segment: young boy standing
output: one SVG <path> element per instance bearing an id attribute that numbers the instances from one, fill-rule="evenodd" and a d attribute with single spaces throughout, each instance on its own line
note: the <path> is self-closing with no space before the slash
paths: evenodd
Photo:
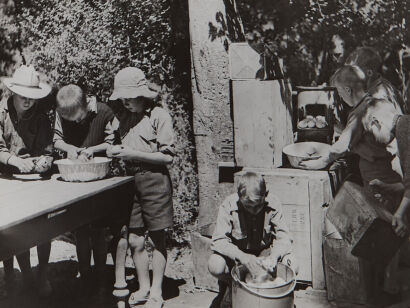
<path id="1" fill-rule="evenodd" d="M 38 100 L 47 96 L 51 90 L 50 86 L 40 81 L 39 75 L 32 66 L 23 65 L 14 72 L 13 77 L 2 80 L 7 89 L 11 91 L 11 95 L 0 108 L 0 173 L 24 173 L 35 172 L 39 173 L 47 171 L 51 167 L 52 141 L 52 128 L 51 123 L 45 112 L 39 106 Z M 51 292 L 51 285 L 47 278 L 47 268 L 51 246 L 50 241 L 37 246 L 39 262 L 39 295 L 48 296 Z M 25 283 L 30 283 L 32 279 L 29 250 L 17 256 Z M 13 282 L 13 259 L 4 261 L 5 275 L 6 282 Z"/>
<path id="2" fill-rule="evenodd" d="M 246 266 L 253 277 L 262 270 L 273 271 L 279 261 L 288 258 L 287 264 L 292 265 L 290 256 L 292 241 L 282 214 L 280 201 L 274 196 L 268 194 L 265 182 L 262 176 L 252 172 L 245 172 L 239 181 L 237 193 L 228 196 L 219 208 L 216 225 L 212 238 L 212 249 L 214 253 L 209 259 L 208 266 L 210 273 L 223 282 L 230 282 L 230 271 L 235 263 L 240 263 Z"/>
<path id="3" fill-rule="evenodd" d="M 117 116 L 119 121 L 119 132 L 122 144 L 121 146 L 115 146 L 106 153 L 111 156 L 123 159 L 135 177 L 135 196 L 129 224 L 129 232 L 128 239 L 137 273 L 139 284 L 139 290 L 130 295 L 129 304 L 134 305 L 146 302 L 145 307 L 150 308 L 161 308 L 164 303 L 162 296 L 162 285 L 167 258 L 165 238 L 165 230 L 173 226 L 173 215 L 172 186 L 167 166 L 172 163 L 175 154 L 174 143 L 174 134 L 172 120 L 167 111 L 155 104 L 157 93 L 149 89 L 145 75 L 140 69 L 133 67 L 128 67 L 119 71 L 115 77 L 113 93 L 109 100 L 120 100 L 124 108 Z M 116 267 L 115 293 L 119 290 L 126 288 L 127 284 L 125 280 L 124 266 L 127 243 L 124 237 L 118 244 Z M 146 230 L 154 246 L 152 265 L 153 275 L 152 286 L 150 282 L 148 256 L 145 246 Z"/>
<path id="4" fill-rule="evenodd" d="M 85 94 L 81 88 L 75 85 L 71 84 L 61 88 L 57 94 L 57 108 L 54 133 L 54 144 L 55 148 L 66 153 L 68 158 L 86 160 L 90 159 L 96 154 L 105 154 L 106 149 L 114 142 L 114 130 L 112 124 L 114 119 L 114 115 L 111 109 L 106 105 L 98 102 L 94 99 L 87 100 Z M 76 246 L 79 265 L 79 270 L 86 292 L 91 286 L 91 251 L 92 249 L 97 275 L 97 281 L 101 290 L 104 282 L 104 274 L 107 254 L 107 250 L 104 233 L 104 227 L 97 223 L 81 227 L 75 231 L 77 241 Z"/>

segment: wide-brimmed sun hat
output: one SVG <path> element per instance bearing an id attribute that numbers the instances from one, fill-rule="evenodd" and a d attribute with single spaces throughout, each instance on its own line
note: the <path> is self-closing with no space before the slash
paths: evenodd
<path id="1" fill-rule="evenodd" d="M 114 79 L 114 89 L 112 94 L 109 99 L 112 100 L 141 97 L 145 97 L 151 99 L 157 98 L 158 93 L 149 89 L 148 85 L 147 80 L 144 73 L 139 69 L 135 67 L 128 67 L 119 71 L 116 75 Z"/>
<path id="2" fill-rule="evenodd" d="M 38 99 L 46 97 L 51 91 L 51 87 L 47 84 L 40 81 L 40 77 L 37 71 L 31 66 L 22 65 L 15 71 L 12 77 L 7 77 L 1 78 L 6 87 L 11 91 L 21 96 L 33 99 Z"/>

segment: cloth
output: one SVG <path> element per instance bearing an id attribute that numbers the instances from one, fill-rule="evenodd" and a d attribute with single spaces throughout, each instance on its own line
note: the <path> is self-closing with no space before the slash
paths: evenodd
<path id="1" fill-rule="evenodd" d="M 152 231 L 162 230 L 173 226 L 173 212 L 172 187 L 168 171 L 165 166 L 161 166 L 152 169 L 138 172 L 135 175 L 135 192 L 134 199 L 129 226 L 130 229 L 137 228 L 145 228 Z"/>
<path id="2" fill-rule="evenodd" d="M 385 145 L 376 141 L 372 133 L 365 132 L 362 122 L 364 116 L 368 105 L 372 98 L 370 95 L 366 95 L 349 113 L 347 125 L 339 139 L 339 145 L 342 153 L 344 149 L 348 149 L 352 152 L 360 156 L 359 167 L 361 176 L 364 183 L 367 183 L 376 178 L 392 183 L 400 181 L 400 176 L 392 170 L 391 163 L 394 157 L 390 152 L 388 152 Z"/>
<path id="3" fill-rule="evenodd" d="M 410 162 L 409 158 L 410 154 L 410 115 L 402 115 L 397 118 L 395 130 L 395 135 L 397 140 L 398 148 L 398 153 L 400 160 L 400 164 L 402 168 L 403 176 L 403 183 L 405 188 L 404 195 L 405 197 L 410 198 Z"/>
<path id="4" fill-rule="evenodd" d="M 392 102 L 396 109 L 402 113 L 408 114 L 409 108 L 405 103 L 399 91 L 386 79 L 380 76 L 369 84 L 368 85 L 368 92 L 372 97 L 380 99 L 384 99 L 390 102 Z"/>
<path id="5" fill-rule="evenodd" d="M 242 228 L 240 221 L 238 204 L 239 196 L 235 193 L 226 198 L 219 208 L 216 225 L 212 239 L 211 249 L 215 252 L 235 260 L 241 250 L 247 253 L 249 235 L 247 234 L 247 230 Z M 260 251 L 269 247 L 271 251 L 271 255 L 278 255 L 282 257 L 291 252 L 292 241 L 281 210 L 281 203 L 274 195 L 268 195 L 266 199 L 266 204 L 264 209 L 265 213 L 263 227 L 263 235 L 261 241 L 253 246 Z"/>
<path id="6" fill-rule="evenodd" d="M 90 147 L 105 143 L 113 144 L 115 136 L 115 131 L 117 127 L 113 126 L 113 124 L 115 117 L 110 107 L 104 104 L 91 100 L 88 104 L 88 113 L 86 117 L 82 122 L 78 123 L 72 121 L 68 121 L 60 117 L 57 111 L 54 127 L 54 134 L 53 141 L 62 140 L 67 143 L 79 147 Z"/>
<path id="7" fill-rule="evenodd" d="M 51 123 L 47 115 L 39 108 L 38 103 L 35 103 L 31 109 L 27 111 L 25 115 L 19 120 L 14 106 L 12 96 L 0 107 L 0 163 L 7 164 L 8 159 L 13 155 L 18 155 L 29 154 L 33 157 L 52 154 L 52 128 Z"/>
<path id="8" fill-rule="evenodd" d="M 127 169 L 135 172 L 135 196 L 130 221 L 130 228 L 135 228 L 144 227 L 151 231 L 159 230 L 172 227 L 173 219 L 172 186 L 168 171 L 166 167 L 147 164 L 143 164 L 137 161 L 125 161 Z M 171 116 L 162 108 L 156 106 L 152 108 L 147 108 L 142 114 L 134 113 L 125 110 L 117 115 L 118 119 L 114 119 L 113 125 L 119 128 L 119 135 L 122 144 L 130 147 L 136 150 L 149 153 L 160 152 L 175 156 L 174 133 Z"/>

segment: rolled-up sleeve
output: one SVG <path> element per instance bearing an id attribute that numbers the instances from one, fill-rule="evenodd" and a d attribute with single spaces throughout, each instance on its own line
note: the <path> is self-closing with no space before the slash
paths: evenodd
<path id="1" fill-rule="evenodd" d="M 104 140 L 106 144 L 107 143 L 111 145 L 114 143 L 115 137 L 115 132 L 118 130 L 119 126 L 119 122 L 117 118 L 115 117 L 114 117 L 109 121 L 108 121 L 105 127 L 104 132 L 105 136 Z"/>
<path id="2" fill-rule="evenodd" d="M 269 200 L 270 204 L 272 204 L 275 209 L 275 211 L 272 215 L 270 222 L 272 226 L 271 230 L 274 239 L 271 245 L 271 255 L 276 256 L 282 258 L 286 255 L 292 253 L 292 245 L 293 241 L 288 230 L 288 227 L 284 218 L 282 211 L 282 207 L 280 202 L 276 197 Z"/>
<path id="3" fill-rule="evenodd" d="M 60 115 L 56 111 L 55 115 L 54 130 L 53 137 L 53 141 L 54 145 L 55 143 L 56 142 L 64 139 L 63 131 L 61 121 Z"/>
<path id="4" fill-rule="evenodd" d="M 0 113 L 0 163 L 7 164 L 7 162 L 12 155 L 9 151 L 6 141 L 4 138 L 4 131 L 5 131 L 4 127 L 6 120 L 6 112 L 3 110 L 1 110 Z"/>
<path id="5" fill-rule="evenodd" d="M 216 252 L 220 254 L 228 257 L 233 260 L 237 258 L 241 251 L 237 246 L 232 243 L 230 236 L 232 232 L 232 217 L 229 210 L 229 201 L 225 200 L 219 208 L 216 225 L 212 238 L 211 249 Z"/>
<path id="6" fill-rule="evenodd" d="M 165 110 L 158 108 L 156 122 L 157 120 L 156 130 L 158 151 L 167 154 L 174 156 L 176 154 L 175 147 L 175 136 L 171 116 Z"/>

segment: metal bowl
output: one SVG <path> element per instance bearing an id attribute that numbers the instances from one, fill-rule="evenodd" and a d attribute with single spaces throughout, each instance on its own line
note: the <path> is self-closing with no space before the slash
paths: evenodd
<path id="1" fill-rule="evenodd" d="M 58 167 L 61 177 L 64 181 L 73 182 L 86 182 L 101 179 L 106 177 L 109 171 L 109 166 L 111 159 L 103 157 L 96 157 L 86 162 L 80 160 L 64 159 L 58 160 L 54 162 Z"/>
<path id="2" fill-rule="evenodd" d="M 305 169 L 310 169 L 299 165 L 302 160 L 308 158 L 313 159 L 318 158 L 325 154 L 329 151 L 331 147 L 329 144 L 317 142 L 301 142 L 299 143 L 291 144 L 284 147 L 283 151 L 287 156 L 292 167 L 296 168 Z M 325 168 L 327 164 L 325 161 L 319 169 Z"/>

